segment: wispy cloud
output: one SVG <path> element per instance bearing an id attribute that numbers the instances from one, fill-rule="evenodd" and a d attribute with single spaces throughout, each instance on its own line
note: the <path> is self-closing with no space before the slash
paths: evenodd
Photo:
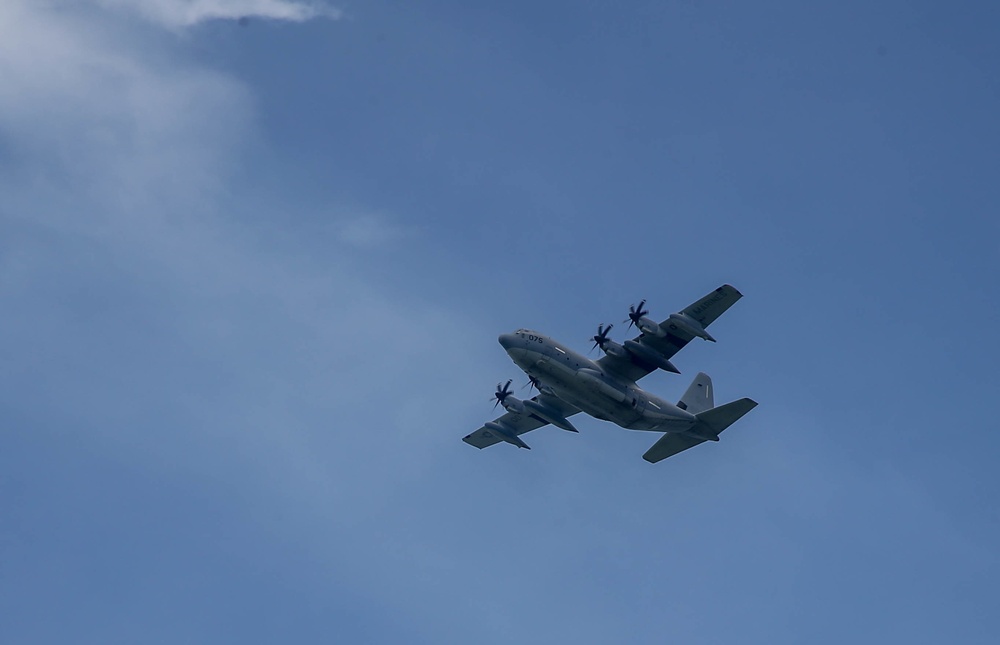
<path id="1" fill-rule="evenodd" d="M 312 484 L 330 490 L 324 503 L 334 503 L 346 488 L 332 483 L 358 468 L 350 448 L 373 451 L 386 441 L 383 466 L 404 474 L 416 460 L 399 452 L 428 446 L 426 435 L 415 436 L 405 417 L 382 416 L 377 433 L 353 431 L 394 392 L 393 404 L 425 418 L 441 416 L 426 394 L 406 387 L 431 374 L 443 390 L 467 390 L 472 362 L 446 370 L 429 339 L 443 334 L 459 345 L 470 332 L 451 312 L 375 285 L 339 257 L 313 260 L 268 243 L 267 235 L 246 226 L 240 214 L 266 220 L 256 204 L 242 202 L 233 171 L 255 137 L 253 92 L 235 77 L 172 58 L 165 44 L 139 47 L 117 26 L 86 13 L 56 11 L 24 0 L 0 3 L 0 65 L 6 81 L 0 88 L 0 160 L 6 170 L 0 181 L 0 294 L 6 312 L 0 330 L 10 350 L 1 384 L 8 400 L 36 400 L 35 409 L 68 409 L 81 422 L 90 418 L 107 441 L 132 440 L 127 426 L 158 424 L 148 412 L 171 400 L 169 419 L 202 428 L 184 442 L 240 437 L 241 450 L 260 450 L 269 456 L 258 461 L 299 495 Z M 388 243 L 403 230 L 384 214 L 345 219 L 339 234 L 344 243 L 366 247 Z M 302 3 L 215 3 L 235 7 L 228 15 Z M 170 439 L 157 436 L 157 451 L 179 449 L 177 430 Z M 288 208 L 319 210 L 285 195 Z M 183 449 L 184 461 L 204 460 Z M 35 374 L 34 379 L 16 379 L 21 372 Z"/>
<path id="2" fill-rule="evenodd" d="M 297 22 L 301 22 L 317 18 L 339 19 L 343 12 L 321 1 L 285 0 L 93 0 L 105 8 L 123 9 L 133 12 L 152 22 L 171 28 L 191 26 L 208 20 L 236 20 L 246 18 L 257 18 Z"/>
<path id="3" fill-rule="evenodd" d="M 136 207 L 142 204 L 162 204 L 150 212 L 161 212 L 164 199 L 205 198 L 204 190 L 218 186 L 218 178 L 226 174 L 229 156 L 252 120 L 252 102 L 245 87 L 232 77 L 196 66 L 154 64 L 151 59 L 158 55 L 156 43 L 146 43 L 148 52 L 137 50 L 124 35 L 98 17 L 57 11 L 17 0 L 0 4 L 0 63 L 4 71 L 4 82 L 0 88 L 0 132 L 11 146 L 20 188 L 41 182 L 59 182 L 86 194 L 87 202 L 101 201 L 104 213 L 128 211 L 130 220 L 142 218 Z M 60 214 L 64 224 L 81 219 L 70 212 Z M 50 198 L 66 191 L 45 192 Z"/>

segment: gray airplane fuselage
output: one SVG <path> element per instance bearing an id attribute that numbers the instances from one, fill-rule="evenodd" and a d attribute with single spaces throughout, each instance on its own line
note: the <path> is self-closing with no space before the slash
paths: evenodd
<path id="1" fill-rule="evenodd" d="M 626 429 L 683 432 L 693 426 L 696 420 L 694 415 L 639 388 L 634 382 L 623 380 L 603 371 L 599 364 L 579 354 L 548 337 L 526 329 L 521 329 L 513 333 L 500 335 L 499 341 L 516 365 L 541 383 L 544 392 L 547 388 L 556 396 L 594 417 L 612 422 Z"/>

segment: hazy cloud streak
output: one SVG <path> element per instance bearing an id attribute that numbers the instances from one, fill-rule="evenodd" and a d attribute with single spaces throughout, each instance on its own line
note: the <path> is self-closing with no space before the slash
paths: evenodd
<path id="1" fill-rule="evenodd" d="M 254 18 L 300 22 L 318 18 L 339 19 L 343 13 L 323 2 L 307 2 L 300 0 L 94 0 L 105 8 L 124 9 L 137 13 L 149 21 L 171 28 L 188 27 L 208 20 Z"/>

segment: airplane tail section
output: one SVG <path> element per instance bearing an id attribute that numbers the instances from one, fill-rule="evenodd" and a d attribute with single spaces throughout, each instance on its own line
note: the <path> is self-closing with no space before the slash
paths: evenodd
<path id="1" fill-rule="evenodd" d="M 757 403 L 748 397 L 696 414 L 695 434 L 703 434 L 717 437 L 723 431 L 755 407 Z"/>
<path id="2" fill-rule="evenodd" d="M 712 382 L 711 378 L 705 373 L 699 373 L 693 381 L 676 406 L 695 415 L 701 412 L 714 408 L 714 398 Z"/>
<path id="3" fill-rule="evenodd" d="M 643 455 L 644 459 L 652 464 L 709 440 L 718 442 L 719 434 L 755 407 L 757 403 L 748 397 L 736 401 L 695 413 L 697 421 L 686 433 L 666 433 Z M 695 388 L 701 376 L 700 374 L 689 389 Z"/>

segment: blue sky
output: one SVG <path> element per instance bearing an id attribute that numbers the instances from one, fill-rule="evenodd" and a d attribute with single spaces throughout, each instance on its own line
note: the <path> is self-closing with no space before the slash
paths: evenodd
<path id="1" fill-rule="evenodd" d="M 0 641 L 12 643 L 612 642 L 689 643 L 996 642 L 1000 575 L 996 413 L 1000 256 L 998 9 L 994 4 L 726 2 L 305 3 L 292 0 L 92 0 L 81 2 L 6 0 L 0 7 L 0 396 L 0 455 Z M 643 387 L 674 400 L 698 370 L 714 375 L 718 401 L 750 396 L 761 404 L 721 440 L 651 467 L 639 457 L 656 438 L 585 418 L 577 436 L 549 428 L 525 436 L 533 451 L 473 450 L 459 439 L 493 415 L 488 398 L 497 380 L 524 380 L 496 342 L 496 335 L 525 325 L 584 350 L 599 322 L 618 322 L 641 297 L 662 317 L 726 281 L 746 295 L 712 330 L 719 343 L 693 343 L 674 359 L 684 375 L 652 374 Z"/>

